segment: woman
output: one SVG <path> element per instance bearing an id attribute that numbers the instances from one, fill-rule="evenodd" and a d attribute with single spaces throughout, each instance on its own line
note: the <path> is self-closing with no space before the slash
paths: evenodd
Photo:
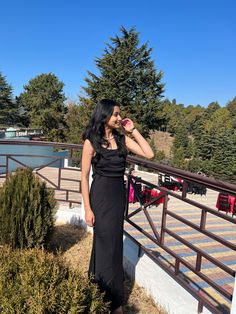
<path id="1" fill-rule="evenodd" d="M 115 101 L 107 99 L 102 99 L 96 106 L 89 123 L 83 135 L 84 143 L 82 157 L 82 194 L 85 211 L 85 219 L 88 226 L 94 227 L 93 245 L 89 269 L 89 274 L 93 275 L 94 279 L 105 294 L 105 300 L 110 302 L 110 308 L 113 313 L 122 313 L 123 281 L 123 269 L 122 265 L 123 257 L 123 228 L 125 201 L 125 195 L 124 176 L 127 151 L 129 151 L 145 158 L 153 158 L 153 152 L 148 143 L 134 126 L 133 122 L 128 118 L 121 120 L 119 105 Z M 93 180 L 89 193 L 89 175 L 91 164 L 93 169 Z M 133 139 L 126 135 L 132 135 Z M 121 130 L 124 134 L 118 131 Z"/>

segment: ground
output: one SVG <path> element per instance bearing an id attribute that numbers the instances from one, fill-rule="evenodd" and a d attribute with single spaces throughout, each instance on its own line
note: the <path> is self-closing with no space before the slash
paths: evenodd
<path id="1" fill-rule="evenodd" d="M 53 238 L 51 244 L 51 249 L 56 253 L 62 254 L 66 261 L 74 268 L 79 268 L 87 277 L 87 271 L 91 248 L 92 237 L 91 234 L 85 232 L 85 230 L 71 225 L 58 225 L 55 230 Z M 146 295 L 145 290 L 139 287 L 130 279 L 126 275 L 124 284 L 125 290 L 125 299 L 124 314 L 162 314 L 167 313 L 158 306 L 157 306 L 152 299 Z"/>

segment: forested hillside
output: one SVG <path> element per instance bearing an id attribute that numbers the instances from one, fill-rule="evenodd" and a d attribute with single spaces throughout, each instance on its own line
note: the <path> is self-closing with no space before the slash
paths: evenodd
<path id="1" fill-rule="evenodd" d="M 207 107 L 197 106 L 185 106 L 174 101 L 164 100 L 158 113 L 160 124 L 159 130 L 166 131 L 173 137 L 173 141 L 171 149 L 171 156 L 166 154 L 165 162 L 177 167 L 195 172 L 202 171 L 208 175 L 213 177 L 232 182 L 236 182 L 236 97 L 224 107 L 222 107 L 216 102 L 210 103 Z"/>

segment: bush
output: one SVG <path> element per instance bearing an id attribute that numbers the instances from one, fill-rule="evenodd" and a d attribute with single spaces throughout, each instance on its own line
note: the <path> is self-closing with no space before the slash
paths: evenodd
<path id="1" fill-rule="evenodd" d="M 0 313 L 3 314 L 45 314 L 53 313 L 57 314 L 66 313 L 74 314 L 81 313 L 109 313 L 107 305 L 103 302 L 103 297 L 96 286 L 89 281 L 88 278 L 83 277 L 80 272 L 71 269 L 65 265 L 60 257 L 47 253 L 40 249 L 16 250 L 13 251 L 5 246 L 0 249 Z"/>
<path id="2" fill-rule="evenodd" d="M 37 246 L 47 245 L 53 230 L 55 209 L 56 203 L 54 196 L 54 191 L 46 189 L 46 184 L 33 174 L 32 170 L 27 168 L 28 169 L 18 169 L 15 174 L 11 174 L 4 183 L 0 191 L 0 244 L 7 244 L 14 248 L 22 248 L 26 247 L 31 248 Z"/>

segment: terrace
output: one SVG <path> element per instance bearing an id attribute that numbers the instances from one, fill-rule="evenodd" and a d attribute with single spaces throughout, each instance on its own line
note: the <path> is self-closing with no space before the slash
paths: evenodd
<path id="1" fill-rule="evenodd" d="M 128 273 L 135 278 L 138 284 L 146 288 L 153 298 L 174 313 L 229 313 L 235 311 L 235 296 L 233 300 L 236 265 L 235 253 L 236 249 L 236 217 L 217 210 L 216 203 L 219 192 L 236 196 L 236 185 L 230 184 L 138 158 L 128 156 L 128 167 L 136 164 L 136 170 L 132 175 L 127 171 L 127 203 L 125 215 L 124 242 L 124 265 Z M 60 204 L 57 215 L 58 220 L 66 222 L 83 222 L 83 207 L 81 195 L 79 158 L 73 157 L 81 151 L 82 145 L 26 141 L 5 141 L 0 141 L 1 152 L 0 157 L 1 182 L 17 167 L 31 166 L 34 159 L 33 167 L 36 174 L 46 181 L 49 187 L 54 189 L 56 198 Z M 162 173 L 182 179 L 183 191 L 172 191 L 158 184 L 158 173 Z M 56 151 L 63 150 L 63 155 L 46 156 L 42 154 L 18 154 L 20 147 L 23 152 L 26 146 L 35 147 L 53 147 Z M 142 177 L 139 181 L 142 185 L 162 193 L 144 201 L 135 187 L 136 177 Z M 199 184 L 207 189 L 206 195 L 188 193 L 189 184 Z M 137 201 L 129 203 L 128 196 L 130 185 L 134 185 L 134 191 Z M 11 152 L 6 151 L 10 144 Z M 137 166 L 142 167 L 142 171 L 138 170 Z M 162 198 L 162 203 L 155 205 Z"/>

